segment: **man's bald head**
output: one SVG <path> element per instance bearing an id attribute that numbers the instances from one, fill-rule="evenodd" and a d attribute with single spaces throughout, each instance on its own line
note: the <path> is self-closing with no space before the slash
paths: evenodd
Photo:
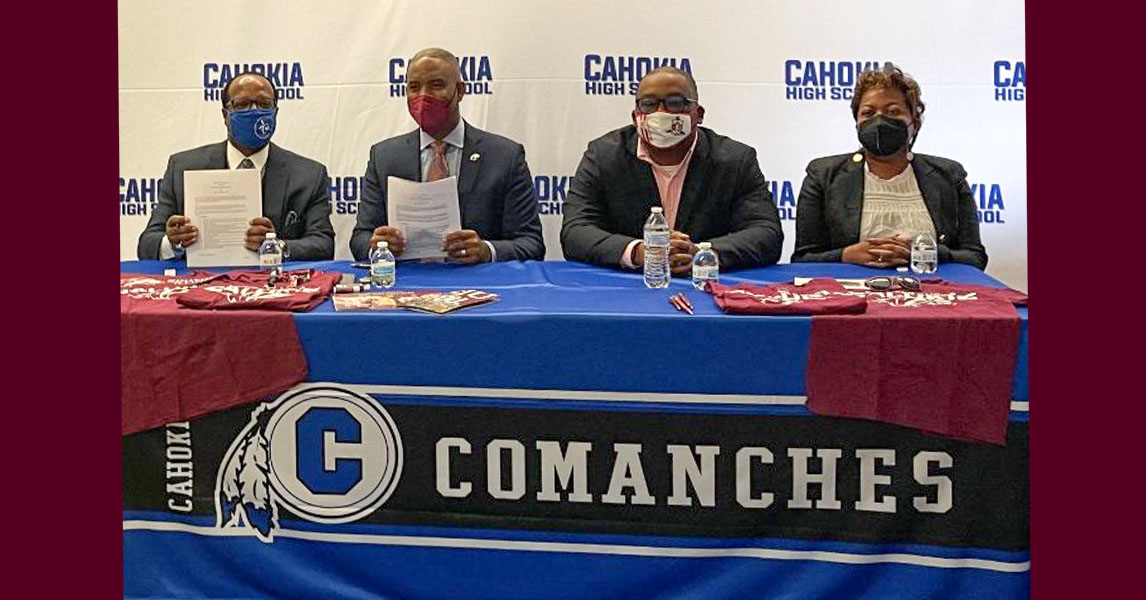
<path id="1" fill-rule="evenodd" d="M 273 83 L 266 77 L 259 73 L 251 71 L 245 71 L 236 74 L 230 79 L 225 84 L 220 95 L 223 107 L 227 108 L 231 101 L 234 85 L 241 83 L 256 82 L 259 87 L 269 87 L 271 93 L 271 97 L 277 99 L 277 91 Z"/>
<path id="2" fill-rule="evenodd" d="M 694 100 L 698 100 L 698 90 L 696 82 L 692 75 L 688 72 L 673 66 L 663 66 L 652 70 L 645 74 L 641 79 L 639 87 L 644 87 L 646 81 L 651 78 L 678 77 L 682 78 L 687 82 L 687 86 L 690 93 L 690 98 Z M 638 97 L 641 92 L 638 91 Z"/>
<path id="3" fill-rule="evenodd" d="M 461 76 L 460 71 L 460 62 L 457 57 L 450 52 L 442 48 L 430 47 L 419 51 L 411 58 L 408 67 L 412 67 L 416 62 L 424 58 L 434 58 L 448 63 L 452 65 L 457 74 L 459 80 Z"/>

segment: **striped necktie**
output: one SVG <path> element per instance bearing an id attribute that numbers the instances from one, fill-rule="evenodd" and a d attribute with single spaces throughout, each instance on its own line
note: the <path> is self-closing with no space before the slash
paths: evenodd
<path id="1" fill-rule="evenodd" d="M 238 169 L 253 169 L 255 166 L 253 162 L 248 158 L 244 158 L 240 163 Z"/>

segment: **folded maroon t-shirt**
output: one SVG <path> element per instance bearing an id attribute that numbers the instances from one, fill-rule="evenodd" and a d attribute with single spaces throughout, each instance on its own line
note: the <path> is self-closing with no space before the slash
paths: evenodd
<path id="1" fill-rule="evenodd" d="M 917 428 L 961 439 L 1004 444 L 1020 325 L 1013 305 L 1027 305 L 1027 295 L 1014 290 L 933 280 L 923 282 L 921 292 L 846 290 L 833 279 L 816 279 L 805 285 L 775 284 L 766 286 L 709 284 L 717 304 L 725 312 L 736 314 L 792 314 L 813 315 L 806 384 L 809 410 L 824 415 L 871 419 Z"/>
<path id="2" fill-rule="evenodd" d="M 922 292 L 868 292 L 868 309 L 863 315 L 826 315 L 813 317 L 807 376 L 808 409 L 819 414 L 870 419 L 907 426 L 957 438 L 1001 444 L 1005 442 L 1013 375 L 1018 348 L 1019 320 L 1012 304 L 1026 304 L 1026 295 L 1009 289 L 944 282 L 924 282 Z"/>
<path id="3" fill-rule="evenodd" d="M 710 283 L 709 288 L 719 308 L 730 314 L 795 314 L 804 315 L 862 313 L 866 309 L 867 301 L 865 292 L 852 293 L 847 291 L 834 279 L 815 279 L 805 285 L 779 284 L 764 286 L 742 283 L 733 286 L 717 283 Z"/>
<path id="4" fill-rule="evenodd" d="M 306 379 L 307 366 L 291 313 L 283 311 L 322 302 L 323 294 L 316 301 L 311 292 L 292 292 L 291 297 L 276 298 L 278 310 L 239 310 L 217 311 L 184 309 L 176 301 L 199 290 L 201 286 L 244 286 L 266 280 L 264 274 L 235 272 L 215 274 L 197 271 L 184 277 L 121 274 L 121 432 L 125 435 L 167 423 L 196 417 L 284 391 Z M 212 300 L 226 293 L 208 292 Z M 330 292 L 322 278 L 317 286 Z M 339 276 L 333 272 L 331 282 Z"/>
<path id="5" fill-rule="evenodd" d="M 325 300 L 341 277 L 338 272 L 326 273 L 314 270 L 287 271 L 278 277 L 273 287 L 267 287 L 267 282 L 271 277 L 270 273 L 239 271 L 228 272 L 215 279 L 190 289 L 176 298 L 177 303 L 188 308 L 222 310 L 262 309 L 273 310 L 304 311 L 310 310 Z"/>

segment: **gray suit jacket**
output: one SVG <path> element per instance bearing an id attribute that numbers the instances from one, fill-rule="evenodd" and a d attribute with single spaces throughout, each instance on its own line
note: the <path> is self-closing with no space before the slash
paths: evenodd
<path id="1" fill-rule="evenodd" d="M 476 231 L 480 237 L 494 245 L 498 261 L 515 260 L 543 260 L 545 253 L 544 243 L 532 178 L 525 160 L 524 148 L 516 142 L 466 124 L 458 180 L 458 190 L 462 228 Z M 387 224 L 386 185 L 388 175 L 412 181 L 421 181 L 420 140 L 419 129 L 379 142 L 371 148 L 354 230 L 350 244 L 352 253 L 357 260 L 367 260 L 370 251 L 369 241 L 375 228 Z"/>
<path id="2" fill-rule="evenodd" d="M 800 190 L 797 208 L 796 239 L 792 262 L 840 262 L 844 248 L 859 241 L 864 191 L 864 163 L 852 161 L 853 153 L 814 159 L 807 167 L 807 173 Z M 968 263 L 982 269 L 986 268 L 988 257 L 980 238 L 976 204 L 966 180 L 966 171 L 958 162 L 935 156 L 915 154 L 911 165 L 926 206 L 936 230 L 940 261 Z"/>
<path id="3" fill-rule="evenodd" d="M 290 260 L 329 260 L 334 258 L 334 232 L 330 220 L 329 179 L 326 168 L 320 163 L 285 150 L 271 143 L 262 181 L 262 214 L 272 222 L 279 238 L 287 240 Z M 225 140 L 171 155 L 162 183 L 157 206 L 139 239 L 137 252 L 141 260 L 158 259 L 161 241 L 165 235 L 165 223 L 171 215 L 184 214 L 184 188 L 183 173 L 188 170 L 227 169 Z"/>

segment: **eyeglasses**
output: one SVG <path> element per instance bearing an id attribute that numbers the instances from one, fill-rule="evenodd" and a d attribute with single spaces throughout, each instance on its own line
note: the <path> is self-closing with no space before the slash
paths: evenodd
<path id="1" fill-rule="evenodd" d="M 897 287 L 909 291 L 921 291 L 921 280 L 912 276 L 877 276 L 866 279 L 864 283 L 867 288 L 876 291 L 884 291 L 893 289 Z"/>
<path id="2" fill-rule="evenodd" d="M 227 104 L 227 107 L 234 112 L 240 112 L 249 110 L 255 107 L 265 110 L 273 109 L 276 105 L 275 100 L 271 99 L 258 99 L 257 101 L 245 100 L 232 101 Z"/>
<path id="3" fill-rule="evenodd" d="M 698 100 L 694 98 L 690 98 L 680 95 L 671 95 L 662 100 L 652 97 L 644 97 L 636 100 L 636 106 L 638 111 L 645 114 L 651 114 L 657 111 L 658 107 L 663 104 L 667 112 L 676 113 L 687 112 Z"/>

